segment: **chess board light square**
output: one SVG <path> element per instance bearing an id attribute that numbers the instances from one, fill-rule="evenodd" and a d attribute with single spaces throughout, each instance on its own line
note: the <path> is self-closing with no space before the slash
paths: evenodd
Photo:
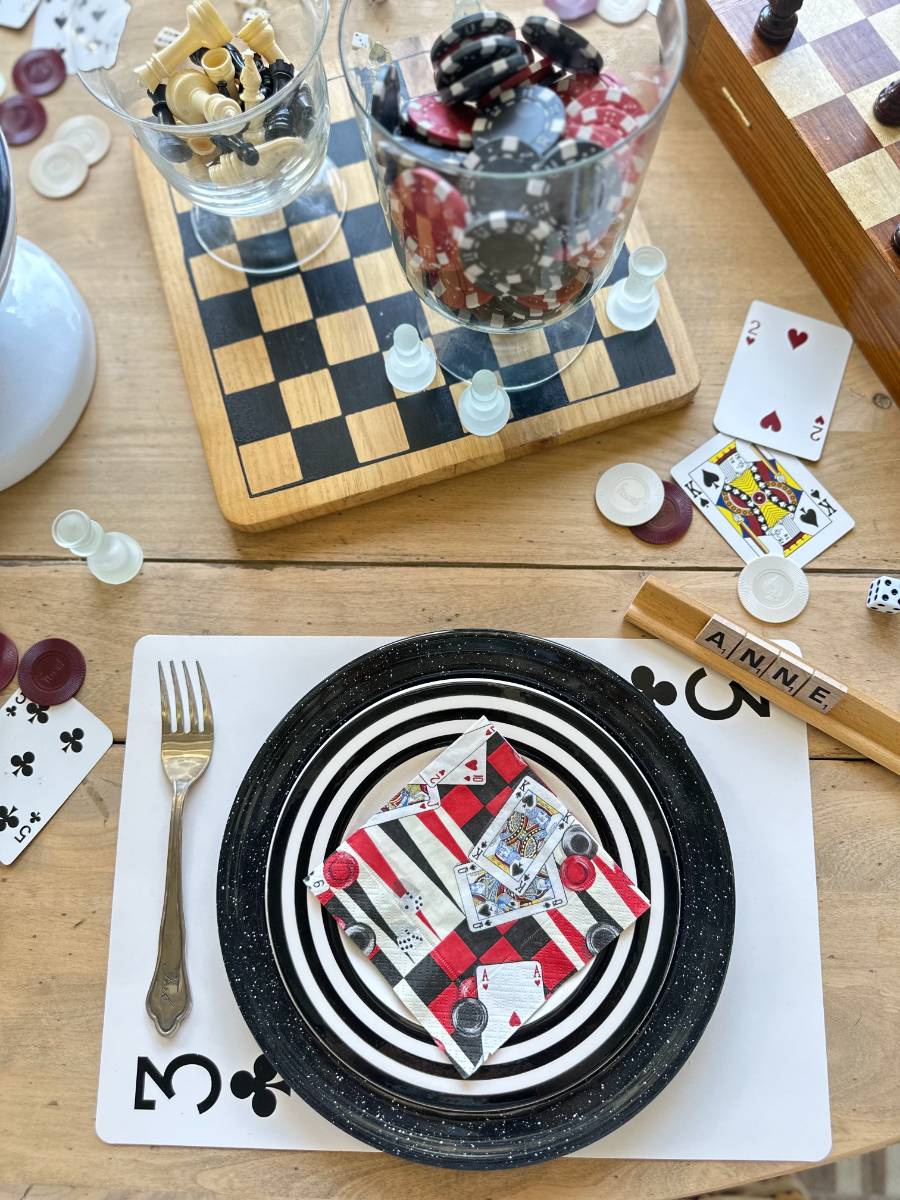
<path id="1" fill-rule="evenodd" d="M 223 390 L 226 394 L 248 390 L 274 381 L 274 375 L 264 339 L 258 336 L 219 347 L 213 351 Z"/>
<path id="2" fill-rule="evenodd" d="M 828 176 L 860 223 L 867 229 L 882 222 L 900 216 L 900 166 L 895 162 L 886 148 L 882 148 L 862 158 L 831 171 Z"/>
<path id="3" fill-rule="evenodd" d="M 361 463 L 408 451 L 409 445 L 395 402 L 350 414 L 345 419 L 358 458 Z"/>
<path id="4" fill-rule="evenodd" d="M 357 257 L 354 262 L 361 289 L 366 302 L 371 303 L 406 292 L 408 285 L 394 249 L 390 246 L 382 250 Z"/>
<path id="5" fill-rule="evenodd" d="M 365 307 L 360 307 L 318 318 L 316 324 L 327 361 L 330 365 L 345 362 L 378 352 L 379 347 L 369 314 Z"/>
<path id="6" fill-rule="evenodd" d="M 298 428 L 310 424 L 340 416 L 341 410 L 330 372 L 325 369 L 282 381 L 279 386 L 284 405 L 292 428 Z"/>
<path id="7" fill-rule="evenodd" d="M 241 446 L 239 451 L 250 493 L 256 494 L 301 482 L 302 477 L 291 433 L 286 433 Z"/>
<path id="8" fill-rule="evenodd" d="M 900 58 L 900 3 L 874 14 L 870 17 L 870 22 L 884 41 L 898 58 Z"/>
<path id="9" fill-rule="evenodd" d="M 275 279 L 252 287 L 252 293 L 262 329 L 266 332 L 288 327 L 312 319 L 312 313 L 302 276 L 297 274 Z"/>
<path id="10" fill-rule="evenodd" d="M 808 42 L 863 19 L 864 14 L 855 0 L 817 0 L 812 4 L 803 5 L 798 14 L 798 27 Z"/>
<path id="11" fill-rule="evenodd" d="M 872 106 L 875 99 L 884 86 L 893 80 L 890 75 L 848 93 L 847 97 L 854 106 L 880 143 L 884 146 L 890 145 L 900 140 L 900 127 L 887 126 L 878 121 L 873 114 Z"/>
<path id="12" fill-rule="evenodd" d="M 807 43 L 793 50 L 786 51 L 778 56 L 757 64 L 754 69 L 786 116 L 790 118 L 844 94 L 843 90 L 826 66 L 818 57 L 813 47 Z"/>
<path id="13" fill-rule="evenodd" d="M 205 253 L 193 256 L 188 260 L 198 298 L 204 300 L 242 290 L 248 286 L 247 277 L 243 271 L 231 269 Z M 240 258 L 237 244 L 231 244 L 217 250 L 217 255 L 240 267 Z"/>
<path id="14" fill-rule="evenodd" d="M 562 377 L 569 402 L 611 391 L 618 387 L 618 380 L 604 340 L 589 342 L 571 365 L 567 366 Z M 563 367 L 571 357 L 571 351 L 562 351 L 554 357 L 559 366 Z"/>

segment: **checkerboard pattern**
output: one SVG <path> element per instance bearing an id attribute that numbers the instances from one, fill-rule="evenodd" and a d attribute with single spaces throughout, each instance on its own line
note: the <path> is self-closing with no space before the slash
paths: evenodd
<path id="1" fill-rule="evenodd" d="M 465 384 L 438 376 L 424 395 L 405 395 L 387 382 L 383 360 L 399 322 L 419 323 L 423 312 L 439 357 L 442 339 L 456 326 L 421 302 L 408 285 L 391 241 L 343 80 L 329 83 L 332 123 L 329 152 L 347 187 L 348 207 L 340 232 L 322 253 L 303 267 L 273 276 L 248 275 L 225 267 L 205 253 L 192 232 L 188 200 L 165 190 L 140 161 L 138 173 L 151 226 L 174 219 L 178 227 L 167 251 L 156 246 L 208 459 L 223 510 L 232 519 L 222 493 L 229 493 L 247 511 L 247 501 L 297 520 L 320 511 L 323 494 L 330 509 L 343 506 L 339 497 L 360 491 L 360 473 L 375 466 L 382 491 L 413 487 L 423 478 L 451 474 L 486 452 L 460 426 L 456 404 Z M 658 323 L 639 333 L 621 332 L 606 322 L 603 291 L 594 299 L 598 320 L 588 345 L 567 372 L 538 387 L 512 393 L 511 455 L 527 440 L 546 443 L 565 435 L 581 418 L 565 414 L 555 428 L 539 418 L 619 393 L 657 411 L 683 402 L 696 385 L 695 368 L 686 351 L 679 320 L 667 295 Z M 217 253 L 237 265 L 296 244 L 301 231 L 295 206 L 267 233 L 251 237 L 247 221 L 223 222 Z M 551 328 L 533 333 L 534 353 L 551 371 L 568 356 L 564 332 Z M 196 336 L 205 336 L 214 369 L 200 397 L 187 360 L 197 355 Z M 238 469 L 224 482 L 209 441 L 233 443 Z M 605 289 L 627 273 L 627 253 L 624 249 Z M 584 435 L 598 427 L 597 412 L 584 409 Z M 503 360 L 503 338 L 495 338 L 497 365 Z M 184 309 L 189 311 L 191 332 L 185 332 Z M 285 522 L 266 518 L 264 527 Z"/>
<path id="2" fill-rule="evenodd" d="M 758 0 L 744 0 L 719 10 L 720 19 L 739 42 L 753 68 L 781 110 L 788 117 L 856 219 L 890 262 L 898 261 L 888 242 L 900 219 L 900 128 L 881 125 L 872 114 L 872 104 L 880 89 L 900 75 L 900 4 L 895 0 L 809 0 L 800 10 L 797 30 L 783 51 L 749 36 L 761 6 Z"/>

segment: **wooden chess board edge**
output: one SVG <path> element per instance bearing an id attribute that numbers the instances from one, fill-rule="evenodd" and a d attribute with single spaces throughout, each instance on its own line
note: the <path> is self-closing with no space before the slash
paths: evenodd
<path id="1" fill-rule="evenodd" d="M 625 389 L 618 389 L 512 423 L 491 439 L 462 438 L 426 449 L 360 466 L 343 474 L 256 496 L 248 496 L 245 477 L 222 404 L 218 377 L 186 270 L 180 270 L 183 253 L 178 223 L 166 182 L 135 143 L 135 168 L 153 241 L 179 351 L 217 502 L 228 523 L 244 532 L 258 532 L 300 522 L 501 463 L 541 449 L 596 434 L 602 430 L 675 409 L 689 402 L 699 385 L 699 372 L 683 322 L 665 278 L 659 282 L 661 302 L 658 323 L 673 362 L 673 374 Z M 649 238 L 637 212 L 629 229 L 629 245 L 640 245 Z M 172 262 L 180 265 L 178 270 L 166 269 Z"/>
<path id="2" fill-rule="evenodd" d="M 743 50 L 719 18 L 713 0 L 692 0 L 689 11 L 700 14 L 693 24 L 684 73 L 685 86 L 737 162 L 895 400 L 900 404 L 900 304 L 896 301 L 900 282 L 900 261 L 878 247 L 847 206 L 814 155 L 747 61 Z M 790 176 L 791 186 L 785 186 L 786 173 Z M 783 169 L 772 170 L 773 162 Z"/>

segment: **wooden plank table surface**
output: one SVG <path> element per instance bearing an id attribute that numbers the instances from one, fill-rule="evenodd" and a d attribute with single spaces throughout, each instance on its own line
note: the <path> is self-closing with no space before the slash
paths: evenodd
<path id="1" fill-rule="evenodd" d="M 117 744 L 20 861 L 0 873 L 0 1199 L 135 1197 L 369 1200 L 399 1194 L 442 1200 L 474 1184 L 489 1198 L 514 1188 L 520 1200 L 653 1200 L 730 1187 L 786 1169 L 782 1164 L 572 1160 L 480 1178 L 418 1167 L 385 1156 L 106 1146 L 93 1129 L 118 807 L 132 644 L 145 633 L 404 634 L 450 626 L 491 625 L 550 635 L 636 636 L 621 618 L 642 578 L 651 570 L 761 632 L 793 638 L 818 665 L 900 707 L 900 620 L 867 612 L 864 601 L 869 578 L 900 567 L 900 490 L 895 485 L 900 419 L 863 357 L 854 349 L 823 459 L 815 470 L 856 518 L 856 529 L 810 565 L 811 603 L 799 619 L 777 630 L 746 618 L 734 595 L 738 558 L 699 515 L 683 542 L 653 548 L 601 520 L 592 501 L 596 475 L 615 461 L 638 458 L 662 472 L 713 433 L 711 418 L 748 304 L 757 297 L 827 320 L 834 317 L 815 285 L 693 103 L 678 90 L 640 201 L 644 220 L 670 259 L 669 281 L 689 331 L 703 379 L 694 404 L 679 412 L 318 521 L 257 536 L 237 533 L 224 522 L 215 505 L 136 188 L 125 128 L 113 128 L 114 148 L 76 196 L 56 203 L 34 195 L 26 171 L 37 145 L 13 150 L 20 231 L 56 257 L 84 294 L 98 326 L 99 366 L 95 394 L 74 436 L 47 466 L 0 497 L 0 625 L 24 649 L 39 637 L 60 634 L 82 645 L 90 668 L 81 699 L 113 728 Z M 810 744 L 835 1157 L 850 1155 L 900 1139 L 900 923 L 900 780 L 812 730 Z M 140 579 L 121 589 L 105 588 L 53 546 L 48 529 L 55 513 L 73 505 L 141 540 L 148 558 Z M 76 80 L 47 100 L 50 132 L 68 114 L 100 111 Z M 31 37 L 0 31 L 0 69 L 6 76 Z"/>

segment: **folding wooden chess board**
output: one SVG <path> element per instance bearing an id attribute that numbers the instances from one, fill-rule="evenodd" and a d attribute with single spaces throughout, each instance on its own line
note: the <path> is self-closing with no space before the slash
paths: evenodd
<path id="1" fill-rule="evenodd" d="M 189 207 L 135 146 L 138 179 L 195 414 L 220 507 L 230 523 L 244 530 L 260 530 L 306 519 L 482 467 L 683 405 L 700 382 L 685 330 L 664 280 L 657 323 L 638 333 L 621 332 L 606 322 L 602 289 L 594 301 L 598 319 L 589 344 L 565 372 L 538 387 L 511 393 L 512 418 L 500 435 L 485 439 L 464 434 L 455 407 L 465 383 L 446 381 L 439 370 L 434 384 L 419 396 L 396 392 L 387 382 L 382 361 L 396 326 L 425 314 L 437 349 L 448 322 L 422 303 L 409 286 L 396 259 L 343 80 L 330 81 L 332 127 L 329 152 L 347 184 L 348 206 L 341 232 L 317 259 L 277 277 L 252 276 L 227 268 L 205 254 L 192 233 Z M 551 360 L 567 348 L 552 326 L 533 335 L 536 356 Z M 629 232 L 632 246 L 650 240 L 636 217 Z M 606 289 L 627 271 L 627 250 L 623 250 Z M 290 208 L 284 228 L 263 236 L 290 240 Z M 240 240 L 220 252 L 240 262 Z"/>
<path id="2" fill-rule="evenodd" d="M 900 2 L 896 0 L 805 0 L 792 40 L 782 49 L 767 44 L 752 33 L 763 0 L 688 0 L 690 41 L 685 78 L 692 95 L 713 124 L 895 399 L 900 403 L 900 257 L 889 244 L 900 218 L 900 128 L 881 125 L 872 114 L 872 102 L 885 84 L 900 75 Z"/>

